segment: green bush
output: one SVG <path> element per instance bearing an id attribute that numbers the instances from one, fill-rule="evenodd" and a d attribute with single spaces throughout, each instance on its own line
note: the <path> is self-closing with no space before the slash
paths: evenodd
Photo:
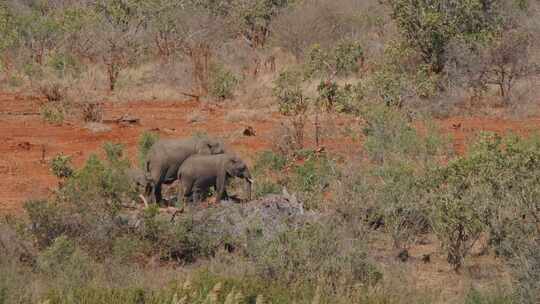
<path id="1" fill-rule="evenodd" d="M 274 171 L 280 171 L 286 166 L 287 160 L 282 156 L 272 151 L 265 151 L 259 152 L 254 163 L 252 171 L 256 172 L 263 171 L 267 169 Z"/>
<path id="2" fill-rule="evenodd" d="M 225 69 L 223 65 L 215 64 L 211 66 L 210 75 L 210 83 L 209 92 L 212 96 L 217 98 L 221 100 L 227 99 L 232 97 L 235 89 L 239 81 L 237 77 L 230 71 Z"/>
<path id="3" fill-rule="evenodd" d="M 348 233 L 343 227 L 331 221 L 321 223 L 315 223 L 287 231 L 266 242 L 254 245 L 251 249 L 250 257 L 255 261 L 258 273 L 267 280 L 273 282 L 278 281 L 294 288 L 298 294 L 305 290 L 313 290 L 317 287 L 322 288 L 322 292 L 328 296 L 346 293 L 348 286 L 352 286 L 358 283 L 368 286 L 377 283 L 383 275 L 369 262 L 361 240 L 351 238 L 350 241 L 346 241 Z M 341 282 L 339 285 L 334 282 Z"/>
<path id="4" fill-rule="evenodd" d="M 60 236 L 54 240 L 50 246 L 41 252 L 37 259 L 37 268 L 48 277 L 52 280 L 59 281 L 71 287 L 80 287 L 86 285 L 93 277 L 93 264 L 89 256 L 88 256 L 75 246 L 75 244 L 65 236 Z"/>
<path id="5" fill-rule="evenodd" d="M 45 121 L 52 124 L 62 124 L 64 120 L 66 115 L 65 110 L 61 104 L 59 103 L 53 102 L 55 103 L 47 103 L 44 105 L 40 107 L 40 114 L 44 121 Z"/>
<path id="6" fill-rule="evenodd" d="M 448 138 L 440 136 L 438 130 L 428 121 L 424 121 L 427 131 L 425 135 L 421 136 L 411 124 L 406 116 L 401 112 L 395 109 L 386 107 L 382 105 L 374 105 L 363 111 L 362 115 L 366 121 L 366 125 L 363 131 L 366 136 L 366 140 L 364 146 L 371 159 L 377 162 L 383 163 L 387 161 L 405 159 L 411 161 L 419 161 L 422 163 L 433 162 L 443 155 L 448 155 L 450 151 Z"/>
<path id="7" fill-rule="evenodd" d="M 51 160 L 50 166 L 52 171 L 54 175 L 60 178 L 68 178 L 72 176 L 74 172 L 71 161 L 71 156 L 68 155 L 58 154 Z"/>
<path id="8" fill-rule="evenodd" d="M 465 300 L 465 304 L 508 304 L 515 303 L 511 295 L 505 294 L 501 292 L 491 292 L 493 293 L 485 292 L 481 292 L 475 289 L 473 289 L 467 293 Z"/>
<path id="9" fill-rule="evenodd" d="M 58 77 L 65 78 L 63 77 L 69 76 L 77 78 L 83 72 L 83 68 L 82 64 L 78 61 L 76 57 L 68 53 L 55 53 L 49 57 L 48 64 L 51 67 Z"/>
<path id="10" fill-rule="evenodd" d="M 470 248 L 482 233 L 490 232 L 491 243 L 498 252 L 510 258 L 521 255 L 514 248 L 526 248 L 531 245 L 531 236 L 540 234 L 539 227 L 535 222 L 538 217 L 538 202 L 532 198 L 540 194 L 538 183 L 540 172 L 537 165 L 540 161 L 540 141 L 534 137 L 527 140 L 512 136 L 504 138 L 489 133 L 481 136 L 466 156 L 457 158 L 427 177 L 426 185 L 430 189 L 428 199 L 433 207 L 432 214 L 435 231 L 448 251 L 448 260 L 458 269 Z"/>
<path id="11" fill-rule="evenodd" d="M 324 156 L 310 156 L 302 163 L 297 165 L 293 168 L 292 175 L 290 178 L 290 183 L 292 190 L 296 191 L 300 195 L 300 199 L 304 202 L 306 209 L 316 209 L 320 207 L 324 199 L 324 193 L 330 190 L 331 183 L 339 176 L 339 172 L 334 162 L 330 159 Z"/>
<path id="12" fill-rule="evenodd" d="M 146 171 L 146 163 L 147 155 L 153 144 L 159 140 L 159 135 L 155 133 L 146 131 L 144 132 L 143 132 L 139 138 L 138 143 L 138 156 L 139 164 L 140 168 Z"/>
<path id="13" fill-rule="evenodd" d="M 359 114 L 360 108 L 360 102 L 364 97 L 364 89 L 361 82 L 356 85 L 348 84 L 340 86 L 335 82 L 321 81 L 317 88 L 318 95 L 318 100 L 323 103 L 323 107 L 328 111 L 334 108 L 337 112 L 346 113 Z"/>
<path id="14" fill-rule="evenodd" d="M 424 63 L 431 65 L 434 72 L 439 73 L 443 70 L 446 62 L 445 54 L 447 45 L 452 38 L 458 36 L 465 36 L 472 39 L 486 32 L 495 31 L 501 23 L 501 15 L 502 1 L 494 1 L 486 2 L 478 0 L 468 1 L 463 1 L 456 3 L 446 0 L 429 1 L 425 0 L 420 1 L 412 0 L 388 0 L 392 16 L 406 41 L 420 53 Z"/>
<path id="15" fill-rule="evenodd" d="M 286 167 L 287 161 L 285 157 L 272 151 L 262 151 L 257 154 L 254 164 L 251 170 L 252 174 L 256 180 L 253 191 L 255 199 L 266 196 L 268 194 L 277 194 L 281 193 L 281 187 L 279 183 L 282 179 L 282 170 Z"/>
<path id="16" fill-rule="evenodd" d="M 54 201 L 38 200 L 26 201 L 23 206 L 31 224 L 31 228 L 30 231 L 36 241 L 39 248 L 44 248 L 50 245 L 53 241 L 55 239 L 63 234 L 67 231 L 69 226 L 64 221 L 65 211 L 61 209 L 60 204 Z"/>
<path id="17" fill-rule="evenodd" d="M 284 115 L 300 115 L 306 112 L 309 100 L 304 94 L 302 89 L 303 77 L 302 73 L 297 70 L 285 70 L 279 74 L 278 78 L 274 82 L 273 95 L 278 98 L 279 106 L 279 111 Z"/>
<path id="18" fill-rule="evenodd" d="M 253 193 L 254 191 L 254 198 L 256 199 L 264 197 L 269 194 L 280 194 L 282 191 L 280 185 L 270 180 L 262 180 L 261 178 L 257 178 L 257 182 L 255 183 Z"/>
<path id="19" fill-rule="evenodd" d="M 405 162 L 393 162 L 395 163 L 383 165 L 374 169 L 373 175 L 379 178 L 384 182 L 373 185 L 376 199 L 378 212 L 384 218 L 384 227 L 386 231 L 392 238 L 395 248 L 406 249 L 415 244 L 418 238 L 431 230 L 429 214 L 427 211 L 427 207 L 422 200 L 422 188 L 418 181 L 419 177 L 419 173 L 415 171 L 414 164 L 408 164 Z"/>
<path id="20" fill-rule="evenodd" d="M 332 78 L 336 76 L 346 76 L 351 73 L 358 71 L 359 66 L 359 62 L 363 57 L 363 50 L 358 41 L 342 41 L 333 48 L 331 49 L 324 49 L 318 44 L 312 46 L 307 53 L 307 57 L 304 66 L 305 74 L 306 78 L 317 77 L 321 77 L 325 79 Z"/>

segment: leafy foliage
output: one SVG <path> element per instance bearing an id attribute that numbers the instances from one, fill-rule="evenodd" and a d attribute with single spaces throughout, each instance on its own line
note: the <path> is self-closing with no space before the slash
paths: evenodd
<path id="1" fill-rule="evenodd" d="M 138 154 L 139 166 L 144 170 L 146 170 L 146 163 L 147 155 L 149 151 L 155 142 L 156 143 L 159 139 L 159 135 L 155 133 L 149 132 L 143 132 L 140 137 L 138 143 Z"/>
<path id="2" fill-rule="evenodd" d="M 305 67 L 307 77 L 320 76 L 325 78 L 339 76 L 345 76 L 351 73 L 358 72 L 360 60 L 363 59 L 363 50 L 360 44 L 355 41 L 343 41 L 333 48 L 328 50 L 324 49 L 318 44 L 312 46 L 308 53 L 306 60 Z"/>
<path id="3" fill-rule="evenodd" d="M 68 155 L 58 154 L 51 161 L 51 169 L 54 175 L 60 178 L 67 178 L 72 176 L 74 172 L 74 170 L 71 163 L 71 156 Z"/>
<path id="4" fill-rule="evenodd" d="M 389 0 L 388 3 L 392 11 L 392 16 L 407 43 L 411 44 L 415 49 L 419 51 L 425 63 L 432 65 L 434 72 L 442 72 L 446 62 L 445 53 L 446 46 L 453 37 L 462 36 L 472 39 L 487 32 L 496 30 L 501 23 L 501 16 L 498 10 L 502 1 L 481 1 L 477 0 L 456 2 L 445 0 L 430 1 L 426 0 L 417 1 L 413 0 Z"/>
<path id="5" fill-rule="evenodd" d="M 236 76 L 230 71 L 225 69 L 222 65 L 215 64 L 211 67 L 210 76 L 210 86 L 209 93 L 213 96 L 222 100 L 232 97 L 235 89 L 238 84 L 238 80 Z"/>
<path id="6" fill-rule="evenodd" d="M 304 94 L 302 90 L 303 74 L 297 70 L 286 70 L 279 74 L 278 78 L 275 80 L 274 84 L 273 93 L 278 99 L 280 112 L 285 115 L 298 115 L 306 112 L 308 105 L 308 98 Z"/>

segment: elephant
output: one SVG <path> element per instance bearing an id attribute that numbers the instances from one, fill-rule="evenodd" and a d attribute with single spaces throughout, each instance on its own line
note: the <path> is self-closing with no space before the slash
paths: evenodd
<path id="1" fill-rule="evenodd" d="M 216 203 L 220 202 L 222 198 L 229 198 L 225 188 L 230 177 L 236 177 L 245 179 L 247 183 L 248 200 L 251 200 L 251 188 L 253 180 L 246 164 L 238 156 L 228 154 L 210 155 L 196 155 L 192 156 L 185 161 L 179 169 L 177 177 L 179 181 L 178 202 L 180 203 L 189 201 L 191 197 L 194 204 L 201 201 L 203 194 L 207 192 L 210 187 L 214 186 L 216 194 Z"/>
<path id="2" fill-rule="evenodd" d="M 130 182 L 135 188 L 138 192 L 144 192 L 139 190 L 144 189 L 145 193 L 150 184 L 146 176 L 145 171 L 142 170 L 138 168 L 127 168 L 125 172 Z"/>
<path id="3" fill-rule="evenodd" d="M 149 186 L 147 187 L 146 196 L 149 197 L 151 202 L 159 204 L 162 200 L 162 196 L 161 192 L 162 184 L 172 184 L 177 178 L 177 172 L 184 161 L 189 157 L 196 154 L 207 155 L 224 153 L 224 148 L 222 143 L 216 139 L 206 138 L 191 138 L 187 139 L 168 139 L 158 140 L 149 150 L 146 160 L 146 176 Z"/>

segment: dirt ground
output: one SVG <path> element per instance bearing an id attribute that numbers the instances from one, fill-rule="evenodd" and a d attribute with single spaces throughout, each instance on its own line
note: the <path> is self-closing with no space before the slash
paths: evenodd
<path id="1" fill-rule="evenodd" d="M 20 211 L 25 200 L 46 197 L 56 186 L 58 180 L 49 172 L 49 160 L 58 153 L 71 155 L 76 166 L 81 165 L 90 154 L 99 151 L 103 143 L 107 141 L 119 142 L 126 145 L 128 154 L 132 161 L 136 159 L 138 138 L 143 131 L 152 130 L 158 132 L 162 138 L 189 136 L 199 132 L 223 138 L 227 146 L 250 161 L 255 152 L 271 148 L 276 140 L 276 133 L 283 118 L 267 109 L 253 109 L 245 114 L 236 103 L 209 104 L 190 101 L 130 101 L 105 105 L 105 121 L 114 120 L 126 114 L 141 119 L 139 124 L 122 125 L 112 122 L 104 123 L 112 129 L 107 132 L 93 132 L 87 129 L 83 121 L 67 120 L 61 125 L 53 125 L 43 121 L 39 114 L 39 98 L 12 93 L 0 93 L 0 173 L 2 177 L 0 181 L 0 213 L 16 213 Z M 516 120 L 489 118 L 452 117 L 448 119 L 437 121 L 443 131 L 451 135 L 455 149 L 459 152 L 463 152 L 469 139 L 480 130 L 485 130 L 503 133 L 510 131 L 525 135 L 540 128 L 540 117 L 529 118 L 525 120 Z M 324 138 L 323 145 L 329 150 L 346 154 L 361 149 L 361 139 L 354 140 L 343 132 L 336 132 L 330 137 Z M 330 122 L 335 130 L 350 128 L 360 124 L 352 118 L 333 117 Z M 255 130 L 255 136 L 243 136 L 242 131 L 249 125 Z M 308 141 L 309 146 L 315 145 Z"/>

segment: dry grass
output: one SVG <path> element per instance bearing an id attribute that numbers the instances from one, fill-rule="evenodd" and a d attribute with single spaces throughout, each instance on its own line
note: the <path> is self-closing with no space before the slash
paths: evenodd
<path id="1" fill-rule="evenodd" d="M 230 111 L 225 115 L 224 119 L 230 122 L 242 123 L 259 122 L 263 122 L 268 120 L 268 114 L 258 110 L 238 109 Z"/>

